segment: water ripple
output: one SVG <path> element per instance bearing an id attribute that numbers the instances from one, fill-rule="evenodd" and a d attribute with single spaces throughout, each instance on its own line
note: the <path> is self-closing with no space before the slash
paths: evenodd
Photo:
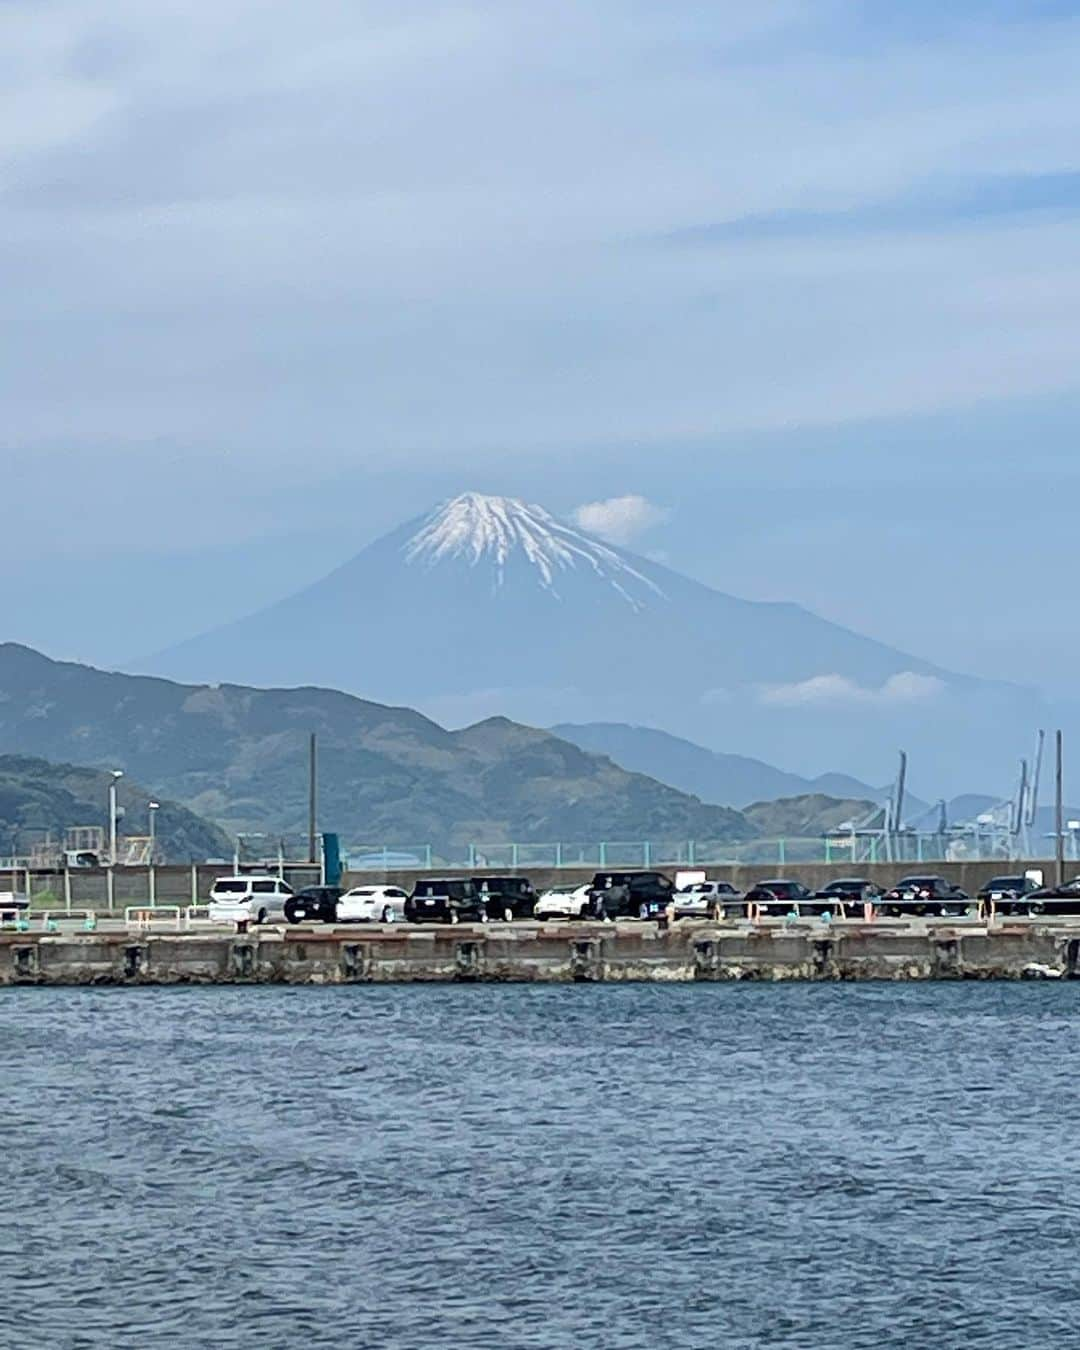
<path id="1" fill-rule="evenodd" d="M 0 1228 L 0 1345 L 78 1349 L 167 1347 L 453 1347 L 500 1350 L 700 1350 L 700 1346 L 850 1348 L 980 1345 L 988 1350 L 1079 1343 L 1080 1289 L 1072 1277 L 1080 1217 L 1073 1180 L 1080 1158 L 1072 1052 L 1080 1022 L 1080 985 L 977 985 L 922 986 L 355 987 L 331 989 L 5 990 L 4 1063 L 5 1222 Z"/>

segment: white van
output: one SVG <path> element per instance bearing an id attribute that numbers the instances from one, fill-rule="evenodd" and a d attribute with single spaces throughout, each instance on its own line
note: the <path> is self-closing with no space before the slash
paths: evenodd
<path id="1" fill-rule="evenodd" d="M 284 903 L 293 893 L 291 887 L 278 877 L 270 875 L 236 875 L 216 879 L 209 895 L 208 917 L 212 922 L 232 923 L 244 920 L 260 924 L 270 920 L 284 921 Z"/>

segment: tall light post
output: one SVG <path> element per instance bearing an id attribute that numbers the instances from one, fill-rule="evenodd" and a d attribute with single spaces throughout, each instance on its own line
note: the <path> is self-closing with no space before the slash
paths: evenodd
<path id="1" fill-rule="evenodd" d="M 152 906 L 156 904 L 156 815 L 159 808 L 159 802 L 151 800 L 148 804 L 149 836 L 149 901 Z"/>
<path id="2" fill-rule="evenodd" d="M 117 854 L 117 842 L 118 810 L 117 797 L 118 781 L 123 775 L 123 771 L 113 769 L 109 786 L 109 827 L 110 849 L 110 865 L 115 866 Z"/>

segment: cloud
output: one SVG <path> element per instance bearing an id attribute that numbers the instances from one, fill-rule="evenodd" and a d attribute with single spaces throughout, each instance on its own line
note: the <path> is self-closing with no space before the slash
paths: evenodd
<path id="1" fill-rule="evenodd" d="M 906 671 L 891 675 L 879 688 L 864 686 L 839 673 L 821 674 L 800 682 L 767 686 L 760 692 L 759 701 L 768 705 L 784 707 L 800 707 L 816 704 L 875 704 L 884 706 L 915 703 L 933 698 L 945 690 L 946 684 L 938 677 Z"/>
<path id="2" fill-rule="evenodd" d="M 742 216 L 718 224 L 690 227 L 667 237 L 666 242 L 692 244 L 723 244 L 728 242 L 864 236 L 880 233 L 932 232 L 973 223 L 1033 217 L 1041 213 L 1072 216 L 1080 210 L 1080 172 L 1071 171 L 1037 174 L 995 174 L 968 181 L 917 184 L 900 196 L 841 209 L 787 209 Z"/>
<path id="3" fill-rule="evenodd" d="M 668 520 L 671 512 L 639 495 L 631 494 L 580 505 L 573 513 L 573 518 L 579 527 L 608 541 L 620 545 L 627 544 L 638 535 Z"/>

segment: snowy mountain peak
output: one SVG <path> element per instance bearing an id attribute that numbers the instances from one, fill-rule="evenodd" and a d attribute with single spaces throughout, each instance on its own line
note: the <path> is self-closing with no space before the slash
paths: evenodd
<path id="1" fill-rule="evenodd" d="M 643 589 L 654 597 L 664 597 L 660 588 L 605 544 L 555 519 L 544 508 L 515 499 L 469 492 L 447 501 L 434 510 L 404 546 L 406 561 L 434 565 L 450 559 L 461 559 L 474 567 L 486 561 L 495 568 L 497 585 L 503 585 L 507 567 L 515 558 L 525 560 L 535 571 L 542 587 L 556 595 L 558 576 L 576 572 L 589 573 L 611 585 L 633 608 L 641 607 Z"/>

